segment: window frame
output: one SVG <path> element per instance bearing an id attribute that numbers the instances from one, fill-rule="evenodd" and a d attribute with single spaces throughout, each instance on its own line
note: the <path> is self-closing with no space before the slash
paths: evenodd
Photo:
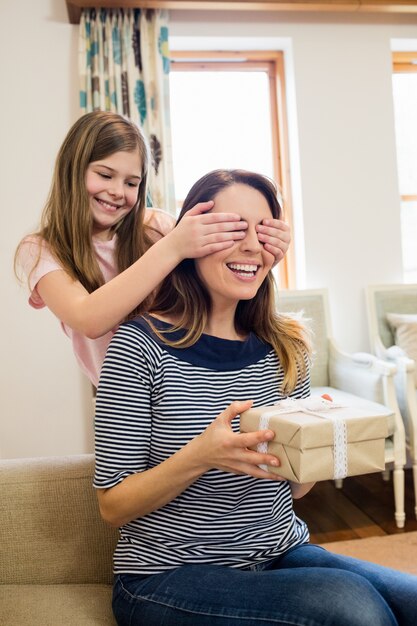
<path id="1" fill-rule="evenodd" d="M 417 51 L 404 51 L 400 52 L 392 52 L 392 70 L 393 74 L 398 73 L 417 73 Z M 415 194 L 400 194 L 400 199 L 402 203 L 411 202 L 417 202 L 417 188 Z"/>
<path id="2" fill-rule="evenodd" d="M 417 51 L 413 52 L 393 52 L 392 56 L 393 64 L 393 74 L 398 73 L 417 73 Z M 412 202 L 417 201 L 417 189 L 416 194 L 412 194 L 400 195 L 401 201 L 404 202 Z"/>
<path id="3" fill-rule="evenodd" d="M 293 216 L 291 195 L 288 138 L 288 130 L 285 86 L 284 55 L 283 51 L 226 51 L 176 50 L 170 52 L 170 71 L 264 71 L 268 74 L 269 85 L 272 139 L 272 154 L 274 178 L 279 187 L 282 197 L 283 213 L 285 219 L 293 234 Z M 295 266 L 294 247 L 293 242 L 285 256 L 278 266 L 279 287 L 282 289 L 295 288 Z"/>

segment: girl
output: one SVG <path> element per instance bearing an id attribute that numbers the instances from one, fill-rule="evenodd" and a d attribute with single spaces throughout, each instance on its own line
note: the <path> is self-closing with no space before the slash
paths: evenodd
<path id="1" fill-rule="evenodd" d="M 35 308 L 48 307 L 60 320 L 64 331 L 71 340 L 78 363 L 95 386 L 108 344 L 118 324 L 141 305 L 145 306 L 147 297 L 167 274 L 182 260 L 189 257 L 200 257 L 229 247 L 244 235 L 246 224 L 235 211 L 211 214 L 212 202 L 198 203 L 174 231 L 172 217 L 159 210 L 145 209 L 148 153 L 143 135 L 135 124 L 115 113 L 97 111 L 83 116 L 71 128 L 58 154 L 51 188 L 39 231 L 23 240 L 17 249 L 16 262 L 27 276 L 31 294 L 28 302 Z M 269 220 L 258 226 L 258 238 L 279 262 L 289 246 L 289 230 L 285 223 L 277 220 Z"/>
<path id="2" fill-rule="evenodd" d="M 295 516 L 291 499 L 303 496 L 313 485 L 294 485 L 259 467 L 263 465 L 279 466 L 279 458 L 250 449 L 274 436 L 270 430 L 239 434 L 239 414 L 253 405 L 269 405 L 288 395 L 298 399 L 309 395 L 309 344 L 302 325 L 276 313 L 271 268 L 275 259 L 258 240 L 257 227 L 264 219 L 281 217 L 275 187 L 264 177 L 247 172 L 218 170 L 207 175 L 194 185 L 184 203 L 179 224 L 196 203 L 215 200 L 213 213 L 228 212 L 232 206 L 248 224 L 243 237 L 228 248 L 195 260 L 184 260 L 163 282 L 152 304 L 151 313 L 122 324 L 110 343 L 101 374 L 96 403 L 96 462 L 95 483 L 102 517 L 121 531 L 114 558 L 115 581 L 112 607 L 119 626 L 255 626 L 300 625 L 367 626 L 396 625 L 413 626 L 417 609 L 417 578 L 374 565 L 334 555 L 308 543 L 307 525 Z"/>

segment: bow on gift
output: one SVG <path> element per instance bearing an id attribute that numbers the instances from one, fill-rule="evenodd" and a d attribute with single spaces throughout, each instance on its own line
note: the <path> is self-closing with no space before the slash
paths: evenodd
<path id="1" fill-rule="evenodd" d="M 339 416 L 332 414 L 332 409 L 342 408 L 343 405 L 337 404 L 322 397 L 317 396 L 304 399 L 297 399 L 287 398 L 275 403 L 276 409 L 263 412 L 259 419 L 259 430 L 269 429 L 270 418 L 276 415 L 301 412 L 329 420 L 333 423 L 334 479 L 346 478 L 348 471 L 347 448 L 347 429 L 345 420 Z M 267 453 L 268 449 L 268 442 L 262 442 L 257 445 L 257 451 L 261 453 Z M 267 465 L 260 465 L 261 468 L 268 471 Z"/>

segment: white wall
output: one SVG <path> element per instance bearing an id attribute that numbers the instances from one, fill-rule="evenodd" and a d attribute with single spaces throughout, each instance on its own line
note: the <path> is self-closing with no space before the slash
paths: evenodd
<path id="1" fill-rule="evenodd" d="M 0 249 L 2 282 L 0 392 L 0 458 L 78 453 L 92 449 L 92 426 L 91 405 L 85 397 L 89 390 L 73 359 L 69 342 L 61 331 L 58 322 L 49 311 L 35 311 L 26 304 L 27 295 L 14 278 L 12 266 L 15 247 L 22 236 L 35 228 L 48 191 L 56 152 L 69 127 L 78 116 L 77 63 L 77 29 L 68 23 L 65 2 L 60 0 L 24 0 L 20 2 L 2 2 L 0 6 L 0 82 L 2 89 L 0 127 L 0 166 L 3 224 Z"/>
<path id="2" fill-rule="evenodd" d="M 263 38 L 284 38 L 289 44 L 295 73 L 294 87 L 297 109 L 298 140 L 293 134 L 293 150 L 299 150 L 300 185 L 295 195 L 304 221 L 305 257 L 304 288 L 329 287 L 334 333 L 342 347 L 349 350 L 368 349 L 363 289 L 369 283 L 402 281 L 399 206 L 396 173 L 391 84 L 390 39 L 417 39 L 417 18 L 364 18 L 350 17 L 348 22 L 323 16 L 303 17 L 279 14 L 172 12 L 170 32 L 174 38 L 225 37 L 253 42 Z M 88 385 L 76 367 L 69 344 L 54 317 L 47 311 L 35 311 L 26 306 L 26 292 L 17 285 L 12 273 L 12 257 L 19 237 L 35 227 L 49 186 L 55 154 L 69 126 L 78 116 L 77 59 L 77 27 L 68 24 L 64 0 L 24 0 L 0 4 L 0 84 L 8 89 L 2 100 L 0 159 L 4 225 L 0 249 L 5 299 L 2 309 L 0 458 L 78 453 L 91 450 L 92 419 Z"/>

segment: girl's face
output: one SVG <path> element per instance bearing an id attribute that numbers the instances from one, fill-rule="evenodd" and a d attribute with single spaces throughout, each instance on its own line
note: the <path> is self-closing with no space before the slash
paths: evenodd
<path id="1" fill-rule="evenodd" d="M 255 227 L 264 219 L 273 217 L 268 203 L 264 196 L 257 190 L 247 185 L 238 183 L 228 187 L 215 196 L 212 212 L 236 212 L 248 223 L 248 227 L 242 240 L 236 241 L 232 247 L 196 260 L 195 263 L 198 274 L 208 290 L 211 296 L 213 304 L 218 303 L 224 305 L 236 304 L 240 300 L 250 299 L 254 297 L 266 276 L 271 269 L 275 260 L 273 255 L 267 252 L 259 241 Z"/>
<path id="2" fill-rule="evenodd" d="M 133 208 L 137 201 L 142 171 L 142 164 L 138 151 L 129 152 L 119 151 L 99 161 L 91 162 L 88 166 L 86 174 L 86 186 L 93 218 L 93 237 L 105 240 L 111 238 L 111 228 L 121 221 Z"/>

